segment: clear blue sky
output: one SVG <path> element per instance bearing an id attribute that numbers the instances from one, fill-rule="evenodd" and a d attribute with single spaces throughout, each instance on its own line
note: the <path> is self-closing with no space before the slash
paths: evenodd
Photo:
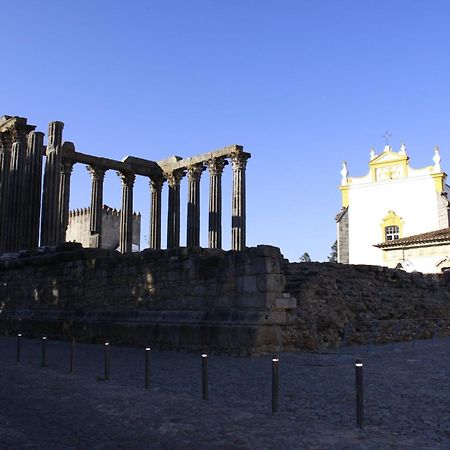
<path id="1" fill-rule="evenodd" d="M 450 171 L 450 2 L 446 0 L 224 0 L 70 1 L 27 0 L 1 2 L 2 58 L 0 77 L 0 114 L 25 116 L 44 133 L 50 120 L 65 121 L 64 140 L 73 141 L 79 151 L 119 159 L 128 154 L 157 161 L 174 154 L 187 157 L 234 143 L 243 145 L 253 155 L 248 165 L 248 246 L 263 243 L 279 246 L 286 257 L 295 261 L 306 250 L 314 260 L 326 260 L 336 236 L 334 216 L 340 210 L 339 173 L 343 159 L 348 161 L 351 176 L 365 175 L 371 146 L 382 151 L 384 130 L 391 131 L 394 150 L 405 141 L 414 168 L 432 164 L 433 146 L 440 144 L 443 167 Z M 88 206 L 90 199 L 90 179 L 85 167 L 76 166 L 73 176 L 71 207 Z M 135 186 L 135 208 L 143 214 L 142 236 L 148 235 L 149 194 L 148 181 L 139 177 Z M 230 213 L 231 167 L 224 170 L 224 248 L 230 245 Z M 116 174 L 108 172 L 105 183 L 105 204 L 120 208 L 120 182 Z M 207 217 L 207 173 L 203 176 L 202 216 Z M 202 242 L 206 243 L 207 225 L 203 219 Z"/>

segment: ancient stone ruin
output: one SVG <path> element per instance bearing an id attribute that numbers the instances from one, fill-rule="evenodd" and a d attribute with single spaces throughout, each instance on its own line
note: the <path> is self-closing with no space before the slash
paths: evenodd
<path id="1" fill-rule="evenodd" d="M 205 169 L 209 169 L 209 212 L 208 247 L 218 249 L 222 247 L 222 192 L 221 185 L 223 168 L 231 161 L 233 174 L 232 199 L 232 250 L 241 250 L 245 248 L 246 239 L 245 192 L 245 174 L 246 164 L 251 155 L 243 150 L 242 146 L 233 145 L 211 152 L 187 158 L 175 156 L 157 162 L 129 156 L 120 161 L 78 152 L 72 142 L 63 142 L 62 135 L 64 124 L 60 122 L 50 122 L 46 147 L 43 133 L 35 130 L 35 126 L 27 124 L 27 118 L 4 116 L 0 118 L 0 253 L 34 249 L 39 246 L 56 246 L 66 241 L 66 232 L 68 224 L 71 174 L 74 164 L 80 163 L 86 165 L 92 177 L 92 188 L 90 208 L 90 247 L 101 248 L 102 234 L 103 181 L 106 170 L 116 171 L 122 181 L 122 206 L 120 218 L 120 252 L 125 253 L 132 250 L 133 187 L 136 175 L 149 178 L 151 190 L 150 248 L 161 249 L 161 192 L 165 182 L 168 188 L 167 249 L 180 247 L 180 180 L 187 175 L 188 180 L 187 235 L 186 247 L 200 246 L 200 178 Z M 43 183 L 41 187 L 42 172 L 44 172 Z"/>
<path id="2" fill-rule="evenodd" d="M 195 350 L 211 349 L 235 353 L 245 353 L 302 349 L 335 348 L 346 342 L 385 342 L 450 334 L 450 274 L 424 276 L 376 266 L 323 263 L 289 263 L 277 248 L 265 245 L 246 249 L 245 204 L 245 169 L 249 155 L 237 144 L 190 158 L 173 157 L 157 162 L 128 156 L 121 161 L 79 153 L 71 142 L 62 142 L 62 122 L 51 122 L 46 147 L 43 142 L 44 134 L 36 131 L 24 118 L 4 116 L 0 120 L 0 277 L 0 329 L 4 333 L 18 333 L 101 342 L 105 339 L 118 343 Z M 70 176 L 75 163 L 86 164 L 92 176 L 92 192 L 89 213 L 89 248 L 65 242 L 69 215 Z M 106 170 L 116 170 L 122 182 L 122 209 L 120 215 L 119 251 L 102 249 L 102 241 L 108 240 L 102 227 L 103 181 Z M 136 175 L 149 178 L 151 191 L 150 248 L 132 254 L 133 186 Z M 232 164 L 232 250 L 222 250 L 221 184 L 222 171 L 229 160 Z M 200 249 L 200 176 L 207 167 L 209 171 L 209 206 L 208 249 Z M 180 181 L 186 174 L 188 178 L 187 232 L 186 248 L 180 245 Z M 166 182 L 168 187 L 167 249 L 161 249 L 161 191 Z"/>
<path id="3" fill-rule="evenodd" d="M 26 333 L 35 334 L 45 329 L 46 334 L 62 337 L 68 334 L 89 340 L 102 339 L 107 333 L 112 341 L 157 343 L 163 346 L 193 348 L 201 346 L 250 350 L 275 346 L 280 340 L 279 333 L 274 333 L 274 325 L 286 325 L 290 320 L 293 300 L 288 302 L 281 294 L 282 278 L 272 266 L 273 252 L 279 256 L 279 249 L 246 249 L 246 195 L 245 176 L 246 164 L 251 155 L 237 144 L 188 158 L 174 156 L 158 162 L 129 156 L 120 161 L 78 152 L 73 142 L 62 142 L 63 122 L 50 122 L 46 147 L 43 135 L 21 117 L 3 116 L 0 120 L 0 255 L 0 324 L 6 332 L 19 329 Z M 103 231 L 103 183 L 106 170 L 114 170 L 122 181 L 122 207 L 120 213 L 119 253 L 105 249 L 102 243 L 111 240 Z M 149 178 L 151 202 L 149 249 L 138 254 L 131 254 L 133 239 L 133 185 L 137 175 Z M 86 164 L 92 178 L 91 204 L 79 214 L 69 212 L 70 182 L 73 165 Z M 230 161 L 232 169 L 232 195 L 231 252 L 222 251 L 222 172 Z M 208 249 L 200 249 L 200 179 L 206 168 L 209 172 Z M 69 219 L 81 218 L 89 218 L 89 237 L 80 239 L 86 248 L 66 242 Z M 188 180 L 187 230 L 186 248 L 180 248 L 180 182 L 185 175 Z M 168 189 L 168 205 L 166 250 L 162 250 L 161 223 L 162 190 L 165 183 Z M 135 274 L 140 281 L 134 285 Z M 117 212 L 111 214 L 117 220 Z"/>

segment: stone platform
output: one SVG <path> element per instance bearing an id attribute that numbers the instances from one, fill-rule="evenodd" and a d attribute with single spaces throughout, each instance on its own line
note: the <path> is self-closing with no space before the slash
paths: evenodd
<path id="1" fill-rule="evenodd" d="M 0 326 L 11 333 L 21 332 L 33 336 L 44 334 L 54 338 L 76 337 L 88 342 L 100 342 L 107 340 L 117 343 L 136 345 L 156 345 L 162 348 L 186 349 L 190 350 L 205 349 L 245 354 L 264 351 L 280 350 L 284 328 L 292 326 L 295 315 L 295 300 L 288 297 L 284 290 L 285 280 L 281 272 L 282 256 L 278 248 L 261 246 L 240 252 L 214 249 L 186 248 L 167 250 L 151 250 L 123 255 L 117 252 L 95 249 L 71 249 L 67 246 L 56 252 L 0 262 L 0 298 L 3 302 L 0 318 Z"/>

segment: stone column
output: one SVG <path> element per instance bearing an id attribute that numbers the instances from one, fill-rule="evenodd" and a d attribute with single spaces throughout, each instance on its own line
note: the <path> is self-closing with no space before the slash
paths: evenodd
<path id="1" fill-rule="evenodd" d="M 222 196 L 221 181 L 223 169 L 228 162 L 222 158 L 213 158 L 206 163 L 210 173 L 209 196 L 209 218 L 208 241 L 208 247 L 219 249 L 222 247 L 222 228 L 221 224 L 222 212 Z"/>
<path id="2" fill-rule="evenodd" d="M 26 216 L 25 210 L 29 207 L 28 199 L 24 199 L 24 195 L 26 184 L 25 170 L 26 156 L 26 130 L 22 128 L 15 128 L 13 132 L 15 140 L 12 146 L 10 166 L 9 195 L 10 203 L 9 213 L 7 217 L 7 234 L 8 238 L 6 242 L 6 251 L 13 251 L 22 250 L 26 248 L 24 240 L 24 235 L 23 228 L 25 224 L 24 216 Z"/>
<path id="3" fill-rule="evenodd" d="M 245 170 L 247 161 L 250 157 L 250 154 L 239 152 L 231 155 L 232 166 L 233 170 L 232 199 L 232 250 L 240 251 L 245 249 L 246 245 L 246 197 Z"/>
<path id="4" fill-rule="evenodd" d="M 41 201 L 42 168 L 43 160 L 43 143 L 44 133 L 32 131 L 28 136 L 28 162 L 29 168 L 28 173 L 29 179 L 28 192 L 30 207 L 27 222 L 26 240 L 28 249 L 34 249 L 38 246 L 39 240 L 39 228 Z"/>
<path id="5" fill-rule="evenodd" d="M 204 168 L 203 164 L 197 164 L 189 167 L 187 171 L 188 177 L 188 194 L 187 217 L 187 246 L 189 247 L 193 246 L 197 247 L 200 246 L 200 179 Z"/>
<path id="6" fill-rule="evenodd" d="M 90 216 L 90 247 L 101 248 L 102 234 L 102 219 L 103 197 L 103 188 L 105 172 L 105 169 L 92 166 L 87 166 L 87 169 L 91 176 L 92 182 L 91 193 Z"/>
<path id="7" fill-rule="evenodd" d="M 66 160 L 61 163 L 60 181 L 59 196 L 60 220 L 60 229 L 58 233 L 59 237 L 59 242 L 66 242 L 66 233 L 68 225 L 69 212 L 70 192 L 70 180 L 73 168 L 74 163 L 70 160 Z"/>
<path id="8" fill-rule="evenodd" d="M 0 253 L 5 251 L 6 242 L 7 240 L 7 219 L 9 215 L 9 209 L 10 201 L 9 190 L 10 168 L 11 153 L 12 137 L 10 132 L 1 132 L 0 135 Z"/>
<path id="9" fill-rule="evenodd" d="M 150 227 L 150 231 L 149 248 L 154 249 L 161 249 L 161 194 L 164 181 L 164 177 L 158 177 L 150 180 L 151 194 L 151 206 Z"/>
<path id="10" fill-rule="evenodd" d="M 59 243 L 60 225 L 60 210 L 59 197 L 61 164 L 62 154 L 62 132 L 64 125 L 62 122 L 51 122 L 49 125 L 48 140 L 44 178 L 43 195 L 43 201 L 41 229 L 41 245 L 46 246 L 55 246 Z"/>
<path id="11" fill-rule="evenodd" d="M 122 206 L 120 218 L 120 233 L 119 250 L 121 253 L 132 252 L 132 235 L 133 213 L 133 187 L 135 179 L 135 174 L 128 172 L 118 172 L 122 182 Z"/>
<path id="12" fill-rule="evenodd" d="M 181 170 L 177 170 L 165 174 L 169 186 L 168 197 L 168 211 L 167 234 L 167 249 L 179 247 L 180 239 L 180 182 L 185 173 Z"/>

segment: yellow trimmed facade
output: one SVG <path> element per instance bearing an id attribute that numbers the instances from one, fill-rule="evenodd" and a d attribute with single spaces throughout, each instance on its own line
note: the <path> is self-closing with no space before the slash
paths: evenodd
<path id="1" fill-rule="evenodd" d="M 387 146 L 377 155 L 373 149 L 370 153 L 369 168 L 367 175 L 360 177 L 350 177 L 346 161 L 342 164 L 340 189 L 342 200 L 342 208 L 336 218 L 338 241 L 338 261 L 344 263 L 386 265 L 383 249 L 374 246 L 384 242 L 445 228 L 450 226 L 448 194 L 450 190 L 445 182 L 447 174 L 441 169 L 439 148 L 434 149 L 433 164 L 419 169 L 411 168 L 405 145 L 402 145 L 398 152 Z"/>

